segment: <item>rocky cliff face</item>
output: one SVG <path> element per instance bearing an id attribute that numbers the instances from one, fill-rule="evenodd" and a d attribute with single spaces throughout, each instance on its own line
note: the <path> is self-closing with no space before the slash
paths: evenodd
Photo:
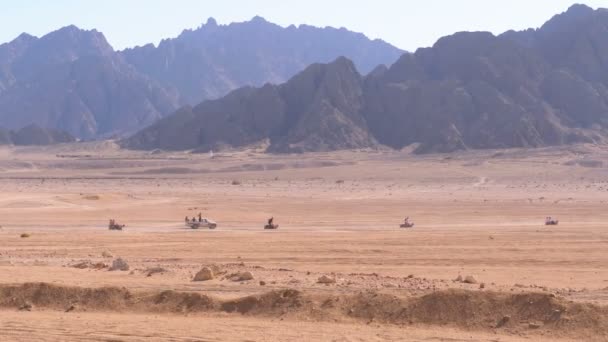
<path id="1" fill-rule="evenodd" d="M 196 104 L 205 99 L 213 99 L 225 95 L 230 91 L 243 86 L 261 86 L 265 83 L 282 83 L 311 64 L 329 62 L 340 56 L 349 56 L 363 73 L 369 72 L 379 64 L 389 64 L 394 62 L 403 52 L 387 43 L 377 40 L 373 41 L 361 34 L 352 32 L 345 29 L 319 28 L 307 25 L 283 27 L 270 23 L 260 17 L 255 17 L 251 21 L 226 25 L 218 25 L 212 18 L 196 30 L 186 30 L 177 38 L 164 40 L 156 47 L 149 45 L 126 50 L 121 53 L 136 69 L 156 80 L 167 87 L 178 90 L 183 103 Z"/>
<path id="2" fill-rule="evenodd" d="M 331 60 L 343 54 L 352 57 L 364 71 L 380 63 L 392 63 L 402 52 L 396 48 L 381 41 L 371 41 L 364 36 L 344 29 L 320 28 L 305 26 L 284 28 L 267 22 L 261 18 L 255 18 L 249 22 L 220 26 L 213 19 L 198 29 L 184 31 L 178 38 L 165 40 L 157 47 L 149 45 L 120 52 L 114 51 L 101 32 L 81 30 L 74 26 L 68 26 L 39 38 L 23 34 L 11 42 L 0 45 L 0 125 L 15 129 L 34 123 L 67 131 L 81 138 L 100 138 L 132 133 L 172 113 L 183 103 L 197 104 L 204 99 L 220 97 L 237 88 L 248 85 L 261 85 L 267 82 L 280 83 L 314 62 Z"/>
<path id="3" fill-rule="evenodd" d="M 312 151 L 369 147 L 375 147 L 378 143 L 397 149 L 418 143 L 417 152 L 447 152 L 464 149 L 484 148 L 535 147 L 580 142 L 597 142 L 605 140 L 608 122 L 608 12 L 577 5 L 552 19 L 540 29 L 506 33 L 498 36 L 483 32 L 461 32 L 441 39 L 431 48 L 420 49 L 413 54 L 405 54 L 389 68 L 380 66 L 364 77 L 358 74 L 351 62 L 343 58 L 326 65 L 313 65 L 283 85 L 241 89 L 220 100 L 203 103 L 193 109 L 166 119 L 125 141 L 126 147 L 188 149 L 221 142 L 234 146 L 240 146 L 266 138 L 271 139 L 270 152 Z M 192 136 L 187 144 L 177 143 L 173 137 L 181 136 L 176 117 Z M 165 140 L 156 139 L 161 131 Z"/>
<path id="4" fill-rule="evenodd" d="M 16 129 L 34 123 L 67 131 L 80 137 L 88 138 L 134 131 L 170 113 L 177 107 L 176 96 L 172 96 L 155 82 L 140 74 L 112 49 L 100 32 L 86 31 L 70 26 L 51 33 L 39 39 L 24 34 L 12 42 L 0 46 L 0 121 L 1 125 Z"/>
<path id="5" fill-rule="evenodd" d="M 142 149 L 155 148 L 176 150 L 185 149 L 210 149 L 218 145 L 242 146 L 254 143 L 264 139 L 271 139 L 270 151 L 291 152 L 320 151 L 350 148 L 361 148 L 375 145 L 375 141 L 368 132 L 365 121 L 360 112 L 362 105 L 362 79 L 351 62 L 343 57 L 329 64 L 314 64 L 281 86 L 267 85 L 260 88 L 243 88 L 233 92 L 219 100 L 205 102 L 194 108 L 185 107 L 172 116 L 162 120 L 125 141 L 125 146 Z"/>

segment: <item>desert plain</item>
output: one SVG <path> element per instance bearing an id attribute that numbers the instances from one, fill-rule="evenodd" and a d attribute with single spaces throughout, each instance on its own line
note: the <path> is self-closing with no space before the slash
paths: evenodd
<path id="1" fill-rule="evenodd" d="M 353 151 L 283 155 L 266 154 L 255 148 L 199 154 L 160 151 L 146 152 L 122 150 L 109 141 L 40 147 L 5 147 L 0 150 L 0 332 L 1 341 L 535 341 L 607 341 L 608 337 L 608 147 L 588 145 L 537 149 L 492 150 L 416 156 L 408 151 Z M 188 229 L 183 218 L 200 214 L 218 222 L 217 229 Z M 213 270 L 214 278 L 206 281 L 192 281 L 203 266 Z M 126 225 L 123 231 L 108 231 L 109 218 Z M 109 270 L 119 257 L 129 265 L 129 270 Z M 271 215 L 280 226 L 276 231 L 262 229 Z M 416 224 L 412 229 L 399 228 L 406 215 Z M 559 218 L 559 226 L 544 226 L 546 216 Z M 248 271 L 254 279 L 240 278 Z"/>

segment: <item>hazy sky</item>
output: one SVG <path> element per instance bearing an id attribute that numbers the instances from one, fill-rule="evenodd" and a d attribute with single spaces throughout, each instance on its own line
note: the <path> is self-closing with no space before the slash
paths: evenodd
<path id="1" fill-rule="evenodd" d="M 458 31 L 482 30 L 501 33 L 509 29 L 521 29 L 539 26 L 554 15 L 563 12 L 574 3 L 583 3 L 595 8 L 608 6 L 608 0 L 378 0 L 148 0 L 0 0 L 0 43 L 10 41 L 23 32 L 39 36 L 64 26 L 71 24 L 87 29 L 95 28 L 104 33 L 109 42 L 117 49 L 145 44 L 151 42 L 156 44 L 160 39 L 177 36 L 183 29 L 199 27 L 209 17 L 213 17 L 221 24 L 248 20 L 257 14 L 272 22 L 285 26 L 304 23 L 319 26 L 345 27 L 351 30 L 361 32 L 372 38 L 381 38 L 403 49 L 413 51 L 419 47 L 430 46 L 440 37 Z"/>

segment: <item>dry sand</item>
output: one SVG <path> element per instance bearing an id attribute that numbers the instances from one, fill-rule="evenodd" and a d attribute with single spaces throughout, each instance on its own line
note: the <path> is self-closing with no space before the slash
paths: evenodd
<path id="1" fill-rule="evenodd" d="M 545 149 L 471 152 L 448 155 L 414 156 L 404 152 L 348 152 L 286 156 L 263 155 L 253 150 L 197 155 L 182 153 L 147 153 L 118 150 L 111 142 L 36 148 L 3 148 L 0 157 L 0 334 L 11 340 L 331 340 L 335 341 L 402 340 L 431 341 L 608 340 L 608 252 L 608 149 L 589 146 Z M 202 309 L 185 301 L 141 304 L 101 305 L 82 294 L 104 287 L 127 291 L 134 298 L 154 298 L 169 290 L 208 297 L 215 305 Z M 219 222 L 217 230 L 191 230 L 184 227 L 183 218 L 200 213 Z M 222 270 L 215 280 L 193 283 L 192 279 L 202 267 L 213 265 Z M 287 289 L 297 290 L 296 303 L 280 296 L 268 302 L 266 295 Z M 130 271 L 107 271 L 117 256 L 129 262 Z M 230 301 L 244 301 L 248 309 L 235 313 L 225 308 Z M 276 231 L 263 231 L 265 220 L 272 215 L 281 227 Z M 255 275 L 252 281 L 231 281 L 231 275 L 248 271 Z M 127 225 L 124 231 L 107 231 L 110 217 Z M 413 229 L 399 229 L 399 222 L 407 215 L 417 224 Z M 544 227 L 544 216 L 559 217 L 560 226 Z M 459 276 L 474 275 L 476 285 L 453 281 Z M 316 283 L 323 274 L 337 281 L 331 285 Z M 55 292 L 44 292 L 48 285 L 22 285 L 34 282 L 52 283 Z M 503 327 L 498 323 L 506 314 L 512 317 Z M 17 310 L 30 303 L 32 310 Z"/>

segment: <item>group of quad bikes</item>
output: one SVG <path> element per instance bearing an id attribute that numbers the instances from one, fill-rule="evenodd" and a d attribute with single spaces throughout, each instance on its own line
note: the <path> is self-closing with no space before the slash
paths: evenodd
<path id="1" fill-rule="evenodd" d="M 213 229 L 217 228 L 217 223 L 214 221 L 207 218 L 203 218 L 199 212 L 198 217 L 192 217 L 192 219 L 186 216 L 185 219 L 185 225 L 192 229 L 197 229 L 204 228 Z M 110 219 L 108 229 L 111 230 L 122 230 L 126 226 L 123 224 L 118 224 L 114 219 Z M 267 223 L 264 227 L 264 229 L 271 230 L 275 230 L 279 228 L 279 225 L 274 223 L 274 216 L 268 219 Z M 400 224 L 400 228 L 414 228 L 414 222 L 410 221 L 410 217 L 405 217 L 405 218 L 402 224 Z M 560 220 L 550 217 L 546 217 L 545 221 L 545 225 L 549 226 L 558 225 Z"/>
<path id="2" fill-rule="evenodd" d="M 187 215 L 185 218 L 185 225 L 192 229 L 197 229 L 204 228 L 213 229 L 217 228 L 217 223 L 210 219 L 201 217 L 203 216 L 199 212 L 198 217 L 193 217 L 190 219 Z M 268 229 L 275 230 L 279 228 L 279 224 L 274 224 L 274 219 L 272 216 L 264 227 L 264 229 Z"/>

